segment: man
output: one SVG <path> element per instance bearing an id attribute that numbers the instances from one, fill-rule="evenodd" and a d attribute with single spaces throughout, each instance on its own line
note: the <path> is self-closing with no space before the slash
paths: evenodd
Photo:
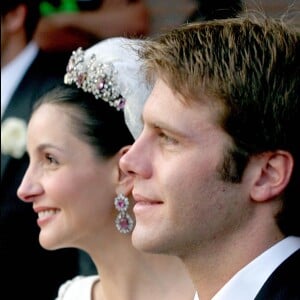
<path id="1" fill-rule="evenodd" d="M 25 204 L 17 198 L 16 191 L 28 165 L 28 155 L 22 151 L 20 156 L 15 156 L 13 152 L 2 153 L 6 148 L 4 144 L 7 139 L 2 139 L 1 144 L 1 191 L 0 214 L 0 261 L 2 278 L 1 282 L 2 294 L 7 299 L 54 299 L 57 293 L 58 286 L 67 279 L 77 274 L 78 262 L 76 250 L 70 250 L 51 252 L 44 250 L 40 247 L 38 239 L 39 231 L 36 221 L 37 217 L 33 212 L 31 206 Z M 41 52 L 32 41 L 32 37 L 39 18 L 38 1 L 32 0 L 8 0 L 1 3 L 1 125 L 10 120 L 21 120 L 27 122 L 34 102 L 41 94 L 58 82 L 62 82 L 67 59 L 66 55 L 57 55 L 53 57 Z M 13 141 L 17 148 L 18 141 Z M 1 135 L 5 133 L 3 128 Z"/>
<path id="2" fill-rule="evenodd" d="M 133 194 L 136 201 L 134 208 L 136 223 L 132 239 L 136 248 L 149 252 L 176 255 L 182 259 L 190 273 L 201 300 L 212 299 L 238 300 L 263 299 L 299 299 L 300 242 L 299 203 L 300 144 L 294 129 L 299 127 L 299 88 L 300 84 L 299 63 L 300 48 L 299 35 L 285 25 L 270 19 L 245 17 L 239 19 L 217 20 L 183 26 L 150 41 L 141 54 L 149 77 L 155 80 L 154 88 L 145 105 L 143 113 L 144 130 L 131 148 L 120 160 L 121 168 L 134 176 Z"/>

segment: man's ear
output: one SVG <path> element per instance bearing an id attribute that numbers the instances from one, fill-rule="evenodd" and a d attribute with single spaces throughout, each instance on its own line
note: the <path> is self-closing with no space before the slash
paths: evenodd
<path id="1" fill-rule="evenodd" d="M 294 161 L 292 156 L 289 152 L 278 150 L 280 151 L 263 153 L 261 159 L 259 159 L 259 170 L 255 181 L 250 193 L 251 197 L 254 201 L 262 202 L 274 198 L 282 193 L 288 184 L 291 177 L 292 172 L 294 165 Z"/>
<path id="2" fill-rule="evenodd" d="M 120 167 L 118 167 L 118 185 L 117 192 L 124 193 L 122 194 L 126 195 L 130 194 L 133 187 L 133 176 L 122 171 Z M 124 146 L 126 147 L 122 147 L 119 151 L 119 160 L 130 148 L 130 146 Z"/>

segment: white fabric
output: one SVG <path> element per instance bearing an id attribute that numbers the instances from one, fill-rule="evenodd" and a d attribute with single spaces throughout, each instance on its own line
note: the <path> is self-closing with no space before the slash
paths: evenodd
<path id="1" fill-rule="evenodd" d="M 94 284 L 98 281 L 99 281 L 99 276 L 97 275 L 92 275 L 90 276 L 77 276 L 61 285 L 59 289 L 57 298 L 54 300 L 92 300 L 92 289 Z"/>
<path id="2" fill-rule="evenodd" d="M 143 42 L 143 40 L 123 38 L 119 37 L 109 38 L 98 43 L 86 50 L 84 55 L 85 57 L 84 61 L 88 62 L 91 56 L 94 54 L 96 55 L 96 61 L 100 64 L 113 64 L 115 72 L 114 80 L 117 84 L 122 96 L 126 101 L 124 110 L 125 120 L 128 127 L 134 138 L 137 138 L 142 129 L 141 115 L 144 104 L 150 93 L 150 86 L 146 83 L 144 74 L 141 67 L 142 63 L 138 57 L 137 51 Z"/>
<path id="3" fill-rule="evenodd" d="M 13 94 L 30 66 L 37 55 L 38 51 L 38 47 L 34 42 L 30 42 L 22 52 L 14 59 L 9 63 L 2 68 L 1 69 L 1 119 L 8 105 Z"/>
<path id="4" fill-rule="evenodd" d="M 282 262 L 300 248 L 300 237 L 290 236 L 277 243 L 252 261 L 232 277 L 219 291 L 212 299 L 213 300 L 253 300 L 268 278 Z M 201 294 L 199 298 L 196 293 L 194 300 L 201 300 Z"/>

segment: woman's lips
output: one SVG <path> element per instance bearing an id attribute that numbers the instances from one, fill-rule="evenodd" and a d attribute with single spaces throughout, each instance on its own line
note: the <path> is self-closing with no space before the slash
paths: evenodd
<path id="1" fill-rule="evenodd" d="M 59 210 L 55 208 L 44 208 L 40 207 L 38 208 L 34 208 L 34 210 L 38 215 L 38 217 L 37 222 L 39 226 L 41 226 L 45 224 L 55 217 Z"/>

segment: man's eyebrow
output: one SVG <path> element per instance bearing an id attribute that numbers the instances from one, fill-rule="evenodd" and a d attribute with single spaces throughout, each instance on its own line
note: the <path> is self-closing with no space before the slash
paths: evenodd
<path id="1" fill-rule="evenodd" d="M 186 132 L 173 127 L 174 126 L 171 126 L 167 123 L 162 120 L 158 120 L 160 121 L 149 121 L 147 125 L 152 128 L 157 129 L 168 132 L 169 133 L 175 135 L 179 137 L 188 137 L 189 135 L 190 134 Z"/>

